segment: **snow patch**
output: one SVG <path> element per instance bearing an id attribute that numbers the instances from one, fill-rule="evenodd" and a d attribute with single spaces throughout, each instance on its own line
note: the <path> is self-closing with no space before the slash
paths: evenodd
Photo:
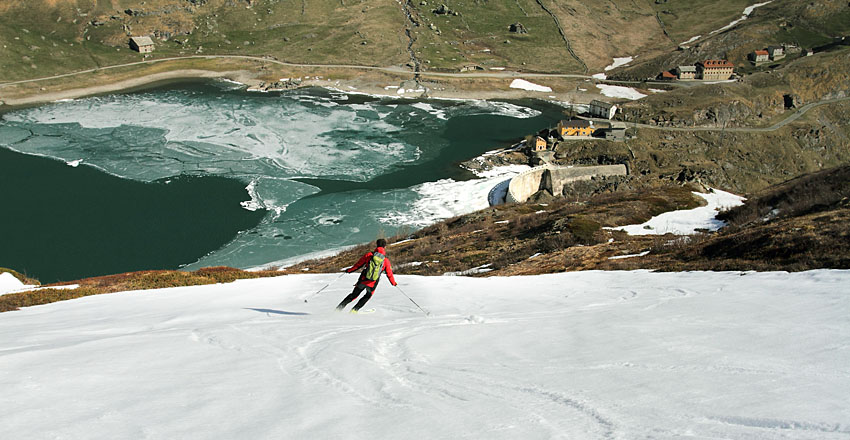
<path id="1" fill-rule="evenodd" d="M 739 23 L 747 19 L 755 9 L 766 5 L 773 2 L 773 0 L 770 0 L 765 2 L 759 3 L 746 7 L 742 13 L 741 17 L 731 22 L 725 26 L 719 29 L 713 31 L 709 34 L 713 34 L 725 31 L 735 26 Z"/>
<path id="2" fill-rule="evenodd" d="M 691 43 L 697 40 L 703 36 L 701 35 L 697 35 L 684 42 L 680 43 L 680 45 L 686 45 Z"/>
<path id="3" fill-rule="evenodd" d="M 27 285 L 20 281 L 13 274 L 6 272 L 2 272 L 4 273 L 0 273 L 0 295 L 29 289 L 37 287 L 32 285 Z"/>
<path id="4" fill-rule="evenodd" d="M 633 61 L 634 57 L 629 56 L 627 57 L 617 57 L 613 58 L 613 63 L 610 65 L 604 68 L 605 71 L 609 71 L 616 68 L 627 64 Z"/>
<path id="5" fill-rule="evenodd" d="M 600 89 L 602 94 L 609 97 L 619 98 L 623 98 L 631 100 L 637 100 L 647 96 L 630 87 L 619 86 L 603 84 L 596 84 L 596 87 Z"/>
<path id="6" fill-rule="evenodd" d="M 552 89 L 549 87 L 538 85 L 522 79 L 514 79 L 509 87 L 512 88 L 526 90 L 530 91 L 547 92 L 552 92 Z"/>
<path id="7" fill-rule="evenodd" d="M 629 235 L 663 235 L 669 233 L 680 235 L 688 235 L 696 233 L 696 229 L 705 229 L 711 231 L 717 230 L 726 225 L 724 222 L 716 219 L 716 215 L 720 210 L 742 205 L 745 199 L 741 196 L 715 189 L 705 194 L 696 192 L 692 193 L 706 200 L 707 205 L 689 210 L 682 210 L 667 212 L 659 215 L 642 224 L 610 228 L 605 229 L 626 231 Z"/>
<path id="8" fill-rule="evenodd" d="M 608 257 L 609 260 L 626 259 L 627 258 L 640 257 L 648 255 L 650 251 L 644 251 L 637 254 L 622 255 L 616 256 Z"/>
<path id="9" fill-rule="evenodd" d="M 447 272 L 443 273 L 443 276 L 464 276 L 485 273 L 491 271 L 495 269 L 490 268 L 491 264 L 488 263 L 483 265 L 462 271 L 452 272 Z"/>

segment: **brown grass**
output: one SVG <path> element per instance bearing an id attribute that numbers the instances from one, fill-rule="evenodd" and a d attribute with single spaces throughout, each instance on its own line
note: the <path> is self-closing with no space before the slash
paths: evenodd
<path id="1" fill-rule="evenodd" d="M 0 312 L 16 310 L 22 307 L 44 304 L 86 296 L 123 291 L 146 290 L 173 287 L 227 283 L 240 279 L 247 279 L 264 277 L 279 276 L 281 272 L 271 271 L 250 272 L 228 267 L 209 267 L 190 272 L 164 270 L 133 272 L 83 279 L 60 284 L 80 284 L 78 289 L 47 289 L 11 294 L 0 296 Z M 39 284 L 36 281 L 28 284 Z"/>
<path id="2" fill-rule="evenodd" d="M 777 218 L 784 218 L 793 217 L 835 208 L 850 199 L 850 165 L 845 165 L 802 176 L 776 186 L 768 188 L 750 197 L 746 204 L 735 208 L 721 214 L 719 218 L 733 225 L 740 226 L 760 221 L 767 221 Z"/>

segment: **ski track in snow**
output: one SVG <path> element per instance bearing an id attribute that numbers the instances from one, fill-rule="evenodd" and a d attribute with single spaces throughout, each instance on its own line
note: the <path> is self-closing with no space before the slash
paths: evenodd
<path id="1" fill-rule="evenodd" d="M 647 438 L 847 439 L 850 435 L 850 414 L 843 403 L 850 390 L 849 271 L 824 270 L 798 273 L 702 272 L 670 273 L 596 271 L 510 278 L 423 277 L 398 275 L 400 286 L 433 314 L 429 319 L 389 285 L 381 285 L 369 305 L 378 311 L 361 316 L 331 311 L 349 291 L 355 275 L 340 280 L 306 304 L 301 300 L 339 276 L 335 274 L 288 276 L 215 285 L 99 295 L 0 314 L 0 436 L 7 438 L 99 438 L 370 438 L 489 439 L 548 438 L 626 439 Z"/>

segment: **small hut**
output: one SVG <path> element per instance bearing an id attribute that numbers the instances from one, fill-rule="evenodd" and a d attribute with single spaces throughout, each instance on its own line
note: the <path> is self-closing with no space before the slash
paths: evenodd
<path id="1" fill-rule="evenodd" d="M 135 37 L 130 37 L 130 45 L 131 49 L 135 50 L 141 53 L 151 53 L 154 49 L 154 44 L 152 40 L 149 36 L 139 36 Z"/>

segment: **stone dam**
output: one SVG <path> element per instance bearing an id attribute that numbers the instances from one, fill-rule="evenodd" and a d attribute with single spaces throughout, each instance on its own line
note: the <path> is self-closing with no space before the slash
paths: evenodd
<path id="1" fill-rule="evenodd" d="M 614 165 L 584 166 L 569 167 L 546 165 L 533 168 L 525 171 L 507 181 L 501 183 L 492 189 L 489 196 L 490 204 L 495 205 L 503 203 L 522 203 L 534 194 L 541 190 L 546 190 L 557 196 L 562 193 L 564 185 L 577 181 L 590 180 L 595 177 L 604 176 L 624 176 L 628 174 L 626 165 L 622 164 Z"/>

